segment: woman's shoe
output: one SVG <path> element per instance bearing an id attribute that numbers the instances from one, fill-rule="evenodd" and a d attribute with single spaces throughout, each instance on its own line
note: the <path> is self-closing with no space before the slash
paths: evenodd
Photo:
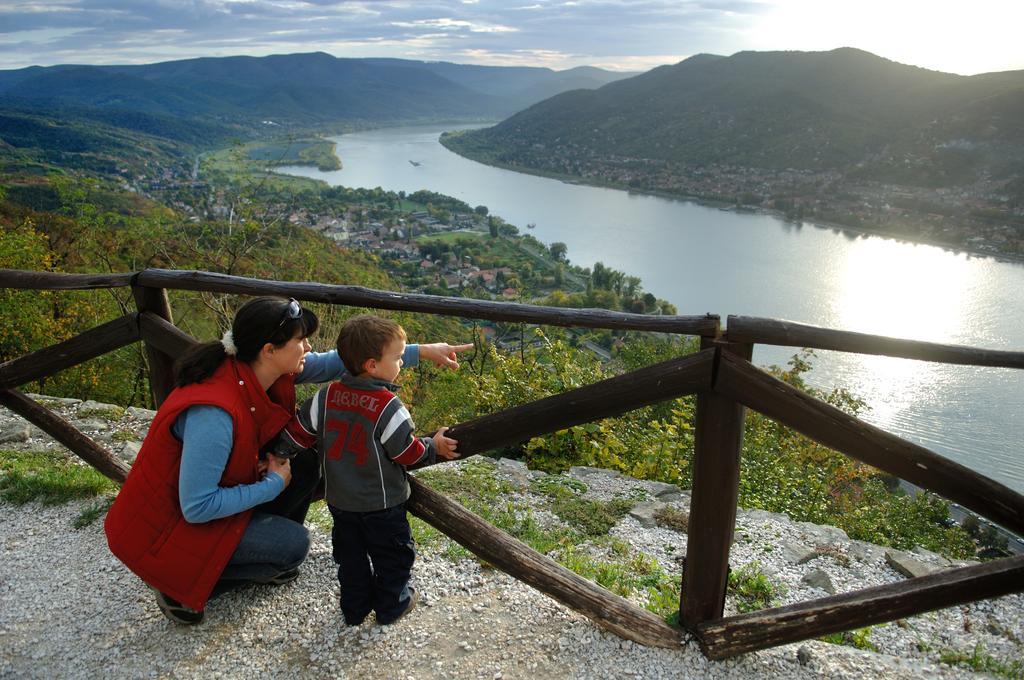
<path id="1" fill-rule="evenodd" d="M 204 619 L 204 612 L 195 610 L 184 606 L 179 602 L 158 591 L 153 589 L 158 606 L 165 617 L 173 622 L 184 625 L 193 625 L 201 623 Z"/>
<path id="2" fill-rule="evenodd" d="M 289 583 L 295 580 L 299 575 L 299 569 L 295 568 L 284 572 L 282 572 L 268 580 L 266 583 L 272 585 L 281 585 Z"/>

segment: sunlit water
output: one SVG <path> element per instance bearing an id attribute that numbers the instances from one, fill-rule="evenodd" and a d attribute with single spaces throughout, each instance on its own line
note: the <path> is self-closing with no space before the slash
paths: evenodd
<path id="1" fill-rule="evenodd" d="M 472 206 L 483 205 L 524 231 L 529 222 L 537 226 L 528 232 L 545 243 L 565 242 L 571 262 L 590 267 L 597 261 L 643 279 L 644 289 L 677 305 L 680 314 L 738 314 L 778 318 L 845 330 L 995 349 L 1024 350 L 1024 265 L 871 236 L 858 236 L 812 225 L 797 226 L 767 215 L 737 213 L 691 203 L 561 182 L 480 165 L 447 151 L 437 142 L 441 127 L 408 127 L 352 134 L 336 138 L 343 169 L 332 173 L 291 166 L 285 172 L 326 180 L 329 184 L 411 191 L 427 189 L 460 198 Z M 845 387 L 867 401 L 870 410 L 863 416 L 872 423 L 951 458 L 1024 493 L 1024 371 L 961 366 L 819 351 L 809 383 L 820 388 Z M 755 352 L 754 362 L 782 364 L 797 350 L 761 346 Z"/>

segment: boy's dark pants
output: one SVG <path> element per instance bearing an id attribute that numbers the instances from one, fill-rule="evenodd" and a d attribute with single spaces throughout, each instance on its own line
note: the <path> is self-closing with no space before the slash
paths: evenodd
<path id="1" fill-rule="evenodd" d="M 347 625 L 357 625 L 362 622 L 372 609 L 376 614 L 378 623 L 383 625 L 393 622 L 404 612 L 409 603 L 410 592 L 407 584 L 416 555 L 404 503 L 385 510 L 364 513 L 344 511 L 329 506 L 334 520 L 332 535 L 334 561 L 339 565 L 338 576 L 341 588 L 341 608 Z"/>

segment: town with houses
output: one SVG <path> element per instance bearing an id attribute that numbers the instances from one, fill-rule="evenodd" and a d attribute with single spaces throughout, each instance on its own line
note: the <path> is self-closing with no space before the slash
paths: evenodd
<path id="1" fill-rule="evenodd" d="M 611 157 L 549 159 L 547 167 L 589 183 L 620 187 L 632 191 L 700 200 L 740 210 L 764 210 L 797 222 L 805 221 L 885 235 L 977 253 L 1024 258 L 1024 201 L 1014 184 L 986 176 L 968 185 L 934 188 L 893 183 L 858 177 L 855 172 L 773 169 L 721 164 L 687 166 L 656 159 L 609 156 Z"/>
<path id="2" fill-rule="evenodd" d="M 448 232 L 463 232 L 470 236 L 478 236 L 482 233 L 478 215 L 455 213 L 449 222 L 442 222 L 425 211 L 414 211 L 390 226 L 380 221 L 370 221 L 360 228 L 352 215 L 344 217 L 320 217 L 299 209 L 288 217 L 289 222 L 307 226 L 345 247 L 359 249 L 374 253 L 383 259 L 401 263 L 415 263 L 421 278 L 439 287 L 455 292 L 467 287 L 478 287 L 494 296 L 517 301 L 523 293 L 516 288 L 502 285 L 513 277 L 515 271 L 508 266 L 483 269 L 467 261 L 458 262 L 453 253 L 446 253 L 446 257 L 435 260 L 421 254 L 421 247 L 412 237 L 412 233 L 421 234 Z"/>

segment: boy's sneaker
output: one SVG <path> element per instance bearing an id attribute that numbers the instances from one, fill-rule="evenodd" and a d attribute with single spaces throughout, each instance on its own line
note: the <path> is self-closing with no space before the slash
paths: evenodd
<path id="1" fill-rule="evenodd" d="M 270 579 L 265 583 L 272 585 L 281 585 L 289 583 L 295 580 L 299 575 L 299 569 L 295 568 L 281 573 Z"/>
<path id="2" fill-rule="evenodd" d="M 398 616 L 391 620 L 386 622 L 377 621 L 381 626 L 394 624 L 414 609 L 419 599 L 419 593 L 413 588 L 409 587 L 410 595 L 408 603 L 406 607 Z"/>
<path id="3" fill-rule="evenodd" d="M 193 625 L 201 623 L 204 619 L 204 612 L 191 609 L 182 604 L 159 591 L 153 589 L 156 599 L 157 604 L 164 616 L 173 622 L 184 625 Z"/>

